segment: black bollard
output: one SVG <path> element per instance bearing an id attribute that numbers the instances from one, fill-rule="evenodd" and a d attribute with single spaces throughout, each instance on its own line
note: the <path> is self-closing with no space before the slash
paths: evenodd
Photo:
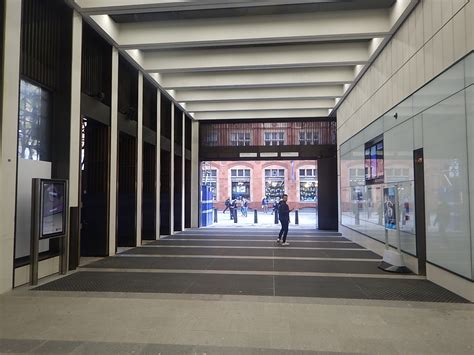
<path id="1" fill-rule="evenodd" d="M 214 223 L 217 223 L 218 221 L 218 213 L 217 208 L 214 208 Z"/>
<path id="2" fill-rule="evenodd" d="M 231 209 L 229 209 L 230 220 L 233 220 L 234 210 L 232 207 Z"/>
<path id="3" fill-rule="evenodd" d="M 238 217 L 238 211 L 236 207 L 234 210 L 234 223 L 238 223 L 238 219 L 237 215 Z"/>
<path id="4" fill-rule="evenodd" d="M 254 212 L 254 224 L 258 224 L 258 222 L 257 209 L 255 209 Z"/>
<path id="5" fill-rule="evenodd" d="M 278 224 L 279 223 L 278 218 L 278 211 L 277 208 L 274 212 L 274 224 Z"/>
<path id="6" fill-rule="evenodd" d="M 299 211 L 297 210 L 295 210 L 295 225 L 299 225 Z"/>

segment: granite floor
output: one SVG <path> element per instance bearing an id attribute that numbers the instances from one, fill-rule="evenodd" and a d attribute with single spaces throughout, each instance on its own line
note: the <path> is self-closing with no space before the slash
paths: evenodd
<path id="1" fill-rule="evenodd" d="M 474 353 L 474 305 L 416 275 L 394 275 L 380 272 L 376 255 L 347 240 L 343 236 L 300 231 L 292 233 L 289 247 L 279 247 L 274 242 L 272 233 L 248 230 L 244 233 L 216 229 L 212 231 L 188 231 L 173 238 L 128 250 L 116 257 L 93 261 L 64 277 L 57 276 L 41 280 L 39 288 L 22 287 L 0 297 L 0 353 L 49 354 L 468 354 Z"/>

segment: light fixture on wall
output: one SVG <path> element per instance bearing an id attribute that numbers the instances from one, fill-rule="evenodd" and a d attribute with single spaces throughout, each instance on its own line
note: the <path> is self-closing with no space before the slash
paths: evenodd
<path id="1" fill-rule="evenodd" d="M 395 113 L 394 116 L 394 117 L 397 121 L 398 117 L 398 113 Z"/>

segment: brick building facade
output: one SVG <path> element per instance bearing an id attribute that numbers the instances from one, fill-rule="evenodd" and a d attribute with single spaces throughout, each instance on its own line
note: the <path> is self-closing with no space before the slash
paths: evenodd
<path id="1" fill-rule="evenodd" d="M 317 207 L 318 185 L 317 162 L 313 160 L 287 161 L 229 161 L 207 162 L 202 163 L 202 183 L 211 186 L 215 196 L 214 206 L 220 209 L 224 209 L 224 201 L 228 198 L 244 197 L 248 199 L 250 208 L 260 208 L 263 197 L 267 195 L 270 202 L 280 197 L 284 193 L 288 194 L 288 200 L 291 208 Z"/>

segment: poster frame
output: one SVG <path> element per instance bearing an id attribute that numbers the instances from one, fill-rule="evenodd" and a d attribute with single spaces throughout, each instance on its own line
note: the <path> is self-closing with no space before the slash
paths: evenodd
<path id="1" fill-rule="evenodd" d="M 37 199 L 38 197 L 40 202 L 39 219 L 40 223 L 39 230 L 39 239 L 44 240 L 67 235 L 67 207 L 68 193 L 67 189 L 68 187 L 67 180 L 59 179 L 39 179 L 39 189 Z M 47 184 L 61 185 L 64 194 L 61 209 L 62 207 L 62 226 L 61 231 L 50 233 L 45 234 L 44 231 L 44 202 L 45 204 L 44 197 L 45 190 Z"/>

